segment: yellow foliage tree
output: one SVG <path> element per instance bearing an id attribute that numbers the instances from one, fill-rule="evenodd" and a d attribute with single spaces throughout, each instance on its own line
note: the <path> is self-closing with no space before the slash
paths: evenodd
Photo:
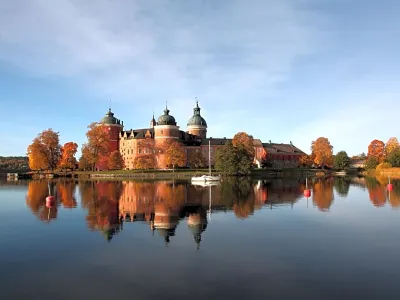
<path id="1" fill-rule="evenodd" d="M 42 131 L 34 140 L 32 144 L 28 146 L 28 150 L 27 150 L 29 161 L 30 168 L 33 170 L 52 170 L 56 168 L 60 159 L 61 149 L 59 142 L 59 133 L 55 132 L 51 129 Z"/>
<path id="2" fill-rule="evenodd" d="M 391 137 L 387 142 L 385 146 L 385 153 L 386 157 L 390 155 L 393 151 L 400 149 L 400 145 L 398 139 L 395 137 Z"/>
<path id="3" fill-rule="evenodd" d="M 189 166 L 192 168 L 197 168 L 195 169 L 202 168 L 203 168 L 207 166 L 207 161 L 206 159 L 200 151 L 194 151 L 189 154 L 188 159 Z"/>
<path id="4" fill-rule="evenodd" d="M 328 139 L 324 137 L 319 137 L 317 140 L 312 142 L 311 151 L 312 149 L 312 154 L 314 157 L 314 163 L 319 166 L 325 167 L 326 166 L 331 166 L 333 161 L 332 162 L 333 156 L 333 147 L 330 143 Z"/>

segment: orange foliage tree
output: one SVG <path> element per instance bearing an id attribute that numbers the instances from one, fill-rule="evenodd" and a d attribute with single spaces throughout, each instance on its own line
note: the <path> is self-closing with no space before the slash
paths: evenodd
<path id="1" fill-rule="evenodd" d="M 314 157 L 314 162 L 316 165 L 324 167 L 325 166 L 331 166 L 333 161 L 332 162 L 333 156 L 333 147 L 330 143 L 328 139 L 324 137 L 319 137 L 317 140 L 312 142 L 311 151 L 312 149 L 312 154 Z"/>
<path id="2" fill-rule="evenodd" d="M 30 168 L 34 170 L 42 169 L 47 170 L 52 170 L 56 168 L 60 158 L 60 153 L 61 147 L 59 143 L 59 133 L 55 132 L 51 129 L 42 131 L 34 140 L 32 144 L 28 146 L 27 154 L 28 154 Z"/>
<path id="3" fill-rule="evenodd" d="M 77 161 L 75 157 L 75 155 L 77 151 L 78 145 L 73 142 L 69 142 L 64 144 L 64 145 L 61 149 L 61 158 L 59 162 L 59 168 L 66 169 L 66 168 L 73 169 L 75 168 Z"/>
<path id="4" fill-rule="evenodd" d="M 94 171 L 96 165 L 100 160 L 103 157 L 109 152 L 108 146 L 109 142 L 109 136 L 104 125 L 97 123 L 93 123 L 88 126 L 89 130 L 86 134 L 88 141 L 87 143 L 83 145 L 82 150 L 82 154 L 84 161 L 88 163 Z"/>
<path id="5" fill-rule="evenodd" d="M 399 149 L 400 149 L 400 145 L 398 139 L 395 137 L 391 137 L 387 142 L 385 146 L 385 153 L 386 157 L 390 155 L 393 152 Z"/>
<path id="6" fill-rule="evenodd" d="M 385 157 L 385 144 L 381 141 L 376 139 L 372 141 L 368 147 L 368 155 L 367 153 L 368 159 L 369 159 L 373 157 L 376 158 L 379 163 L 383 162 L 383 161 Z"/>
<path id="7" fill-rule="evenodd" d="M 185 152 L 183 147 L 178 141 L 172 140 L 168 140 L 164 142 L 163 147 L 163 151 L 165 155 L 165 161 L 167 165 L 171 165 L 174 169 L 176 165 L 177 166 L 181 167 L 185 166 L 186 161 Z"/>
<path id="8" fill-rule="evenodd" d="M 193 151 L 189 154 L 188 158 L 188 162 L 190 166 L 190 167 L 198 169 L 199 168 L 203 168 L 207 166 L 207 161 L 206 159 L 200 151 Z"/>
<path id="9" fill-rule="evenodd" d="M 300 165 L 304 166 L 305 167 L 310 167 L 308 168 L 312 167 L 313 163 L 314 163 L 314 159 L 315 159 L 313 155 L 305 155 L 301 156 L 299 161 Z"/>
<path id="10" fill-rule="evenodd" d="M 110 155 L 107 166 L 108 166 L 108 169 L 113 170 L 120 170 L 126 167 L 122 156 L 118 150 L 115 151 L 113 151 Z"/>
<path id="11" fill-rule="evenodd" d="M 244 132 L 238 132 L 234 137 L 232 141 L 233 146 L 237 148 L 241 148 L 243 149 L 253 158 L 255 154 L 254 141 L 253 137 Z"/>
<path id="12" fill-rule="evenodd" d="M 135 157 L 134 164 L 134 168 L 137 169 L 154 169 L 156 166 L 156 154 L 157 150 L 155 146 L 154 140 L 149 138 L 145 138 L 145 139 L 138 140 L 138 144 L 137 145 L 138 149 L 140 149 L 140 154 L 139 154 Z"/>

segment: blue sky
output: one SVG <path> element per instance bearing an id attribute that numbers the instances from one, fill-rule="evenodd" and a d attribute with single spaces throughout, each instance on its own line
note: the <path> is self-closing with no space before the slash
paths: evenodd
<path id="1" fill-rule="evenodd" d="M 87 125 L 102 118 L 108 108 L 110 98 L 115 115 L 124 121 L 126 129 L 147 127 L 154 109 L 156 117 L 162 113 L 166 102 L 181 128 L 185 129 L 197 96 L 208 124 L 209 137 L 232 137 L 237 131 L 245 131 L 264 141 L 293 143 L 308 153 L 312 141 L 321 136 L 327 137 L 334 147 L 334 152 L 345 150 L 351 155 L 366 152 L 369 142 L 376 138 L 386 141 L 392 136 L 399 137 L 400 51 L 400 1 L 345 0 L 219 0 L 161 0 L 157 1 L 141 0 L 54 0 L 0 0 L 0 102 L 1 106 L 0 155 L 25 155 L 28 144 L 43 129 L 52 128 L 60 133 L 62 143 L 72 141 L 83 144 Z"/>

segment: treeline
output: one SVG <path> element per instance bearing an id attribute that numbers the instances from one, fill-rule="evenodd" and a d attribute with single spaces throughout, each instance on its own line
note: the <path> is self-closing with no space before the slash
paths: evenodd
<path id="1" fill-rule="evenodd" d="M 386 144 L 382 141 L 376 139 L 372 141 L 368 147 L 368 152 L 366 162 L 366 170 L 379 169 L 389 168 L 396 167 L 400 167 L 400 145 L 398 139 L 395 137 L 393 137 L 388 140 Z"/>
<path id="2" fill-rule="evenodd" d="M 28 157 L 20 156 L 14 156 L 6 157 L 0 156 L 0 170 L 12 171 L 21 170 L 28 170 Z"/>

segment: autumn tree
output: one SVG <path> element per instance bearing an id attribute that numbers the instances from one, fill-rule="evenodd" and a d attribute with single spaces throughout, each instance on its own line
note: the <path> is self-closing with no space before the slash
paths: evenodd
<path id="1" fill-rule="evenodd" d="M 333 147 L 330 143 L 328 139 L 324 137 L 319 137 L 317 140 L 312 142 L 311 151 L 312 149 L 312 154 L 314 157 L 314 163 L 319 166 L 325 167 L 326 166 L 330 166 L 332 165 L 333 153 Z"/>
<path id="2" fill-rule="evenodd" d="M 172 166 L 174 170 L 176 165 L 177 166 L 181 167 L 185 166 L 186 158 L 184 149 L 180 143 L 174 140 L 170 141 L 168 140 L 164 142 L 163 146 L 163 150 L 165 157 L 165 161 L 167 165 L 172 165 Z"/>
<path id="3" fill-rule="evenodd" d="M 375 169 L 378 165 L 379 163 L 377 158 L 373 156 L 369 157 L 368 157 L 365 164 L 365 168 L 366 170 L 370 170 Z"/>
<path id="4" fill-rule="evenodd" d="M 122 156 L 118 150 L 111 152 L 108 162 L 108 166 L 107 164 L 109 170 L 120 170 L 126 167 Z"/>
<path id="5" fill-rule="evenodd" d="M 385 146 L 385 156 L 389 156 L 392 152 L 400 149 L 400 145 L 398 139 L 395 137 L 391 137 L 387 142 Z"/>
<path id="6" fill-rule="evenodd" d="M 83 145 L 82 150 L 82 155 L 84 159 L 87 163 L 91 165 L 93 171 L 96 165 L 100 160 L 103 157 L 108 154 L 109 151 L 108 147 L 109 143 L 109 136 L 104 125 L 97 123 L 93 123 L 88 126 L 89 130 L 86 134 L 88 141 L 87 143 Z"/>
<path id="7" fill-rule="evenodd" d="M 46 170 L 48 166 L 48 163 L 46 157 L 43 153 L 44 153 L 44 148 L 42 144 L 40 142 L 38 138 L 35 138 L 32 144 L 28 146 L 27 153 L 28 157 L 29 167 L 32 170 Z"/>
<path id="8" fill-rule="evenodd" d="M 385 156 L 385 144 L 381 141 L 376 139 L 372 141 L 368 147 L 368 152 L 367 156 L 368 158 L 372 158 L 373 157 L 377 159 L 378 163 L 380 163 L 384 160 Z"/>
<path id="9" fill-rule="evenodd" d="M 314 162 L 314 158 L 313 155 L 302 155 L 300 158 L 299 162 L 301 166 L 309 168 L 311 168 Z"/>
<path id="10" fill-rule="evenodd" d="M 79 169 L 83 171 L 92 169 L 93 165 L 88 161 L 86 156 L 82 154 L 82 156 L 80 158 L 78 163 Z M 82 153 L 84 153 L 84 149 L 82 149 Z"/>
<path id="11" fill-rule="evenodd" d="M 253 157 L 255 156 L 254 140 L 252 136 L 244 132 L 238 132 L 234 137 L 232 141 L 233 146 L 237 148 L 242 148 L 249 153 L 250 156 Z"/>
<path id="12" fill-rule="evenodd" d="M 59 162 L 59 168 L 64 169 L 74 169 L 76 165 L 77 161 L 75 157 L 75 155 L 77 151 L 78 145 L 73 142 L 69 142 L 64 144 L 64 145 L 61 149 L 61 158 Z"/>
<path id="13" fill-rule="evenodd" d="M 194 151 L 190 153 L 188 158 L 188 162 L 191 168 L 200 169 L 198 168 L 203 168 L 207 166 L 207 161 L 206 159 L 200 151 Z"/>
<path id="14" fill-rule="evenodd" d="M 335 169 L 339 170 L 343 170 L 349 167 L 350 163 L 350 158 L 345 151 L 339 151 L 335 156 L 333 160 L 333 164 Z"/>
<path id="15" fill-rule="evenodd" d="M 144 170 L 157 168 L 156 167 L 156 152 L 158 152 L 153 139 L 149 138 L 144 138 L 146 139 L 142 139 L 138 140 L 137 148 L 140 149 L 141 153 L 136 156 L 134 160 L 134 168 L 137 169 L 144 169 Z"/>
<path id="16" fill-rule="evenodd" d="M 59 133 L 55 132 L 51 129 L 42 131 L 34 140 L 32 144 L 28 146 L 28 156 L 30 161 L 30 165 L 31 169 L 35 170 L 42 169 L 49 170 L 53 170 L 56 168 L 60 158 L 61 147 L 59 143 Z"/>

